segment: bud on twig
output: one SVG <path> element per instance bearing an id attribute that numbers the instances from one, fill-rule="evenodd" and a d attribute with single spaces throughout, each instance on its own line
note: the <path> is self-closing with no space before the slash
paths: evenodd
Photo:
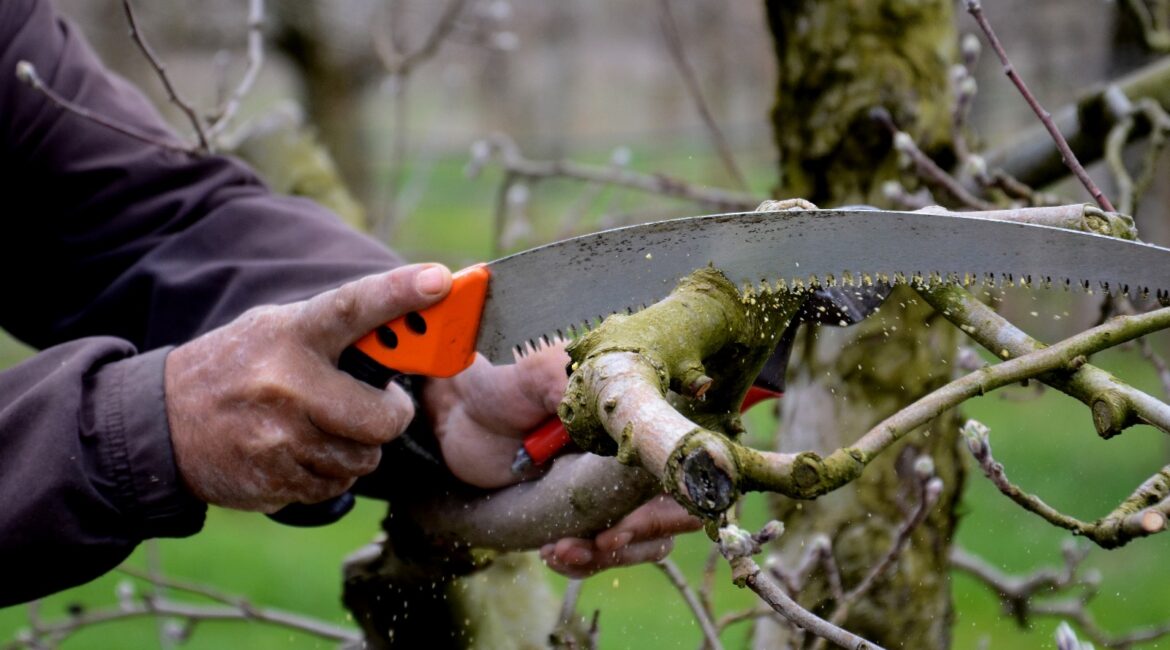
<path id="1" fill-rule="evenodd" d="M 990 428 L 985 425 L 973 419 L 969 419 L 961 428 L 960 433 L 966 441 L 969 449 L 976 458 L 981 458 L 990 452 L 989 437 Z"/>

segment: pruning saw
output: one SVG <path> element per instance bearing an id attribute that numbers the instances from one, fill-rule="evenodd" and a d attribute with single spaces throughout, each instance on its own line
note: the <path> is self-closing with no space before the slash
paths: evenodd
<path id="1" fill-rule="evenodd" d="M 713 265 L 743 289 L 817 288 L 838 294 L 834 310 L 812 310 L 821 322 L 846 325 L 865 317 L 881 300 L 888 285 L 918 282 L 1065 287 L 1170 303 L 1170 248 L 1026 222 L 993 220 L 978 213 L 905 212 L 857 208 L 735 213 L 680 218 L 602 231 L 544 245 L 456 272 L 450 294 L 436 305 L 384 324 L 355 342 L 341 357 L 340 368 L 370 385 L 383 387 L 398 373 L 448 378 L 469 367 L 479 353 L 500 365 L 556 339 L 571 338 L 596 326 L 610 313 L 635 312 L 664 298 L 684 276 L 700 266 Z M 353 505 L 353 496 L 349 494 L 318 504 L 294 504 L 270 516 L 289 525 L 322 525 L 342 517 Z M 527 439 L 517 463 L 544 461 L 569 441 L 555 417 Z M 745 404 L 778 394 L 782 390 L 790 337 L 784 337 Z M 1026 218 L 1028 208 L 1013 212 Z"/>

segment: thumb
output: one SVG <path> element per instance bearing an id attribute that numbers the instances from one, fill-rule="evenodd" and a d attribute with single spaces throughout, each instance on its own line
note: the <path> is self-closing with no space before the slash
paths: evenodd
<path id="1" fill-rule="evenodd" d="M 307 343 L 335 358 L 348 346 L 372 330 L 402 315 L 428 307 L 445 298 L 451 287 L 452 277 L 450 270 L 439 264 L 414 264 L 399 267 L 385 273 L 368 276 L 316 296 L 304 303 L 302 311 L 297 318 L 298 330 Z"/>

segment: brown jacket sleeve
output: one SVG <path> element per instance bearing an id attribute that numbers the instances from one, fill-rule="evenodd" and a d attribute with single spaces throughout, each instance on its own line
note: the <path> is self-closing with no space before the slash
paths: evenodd
<path id="1" fill-rule="evenodd" d="M 270 194 L 246 167 L 224 156 L 195 157 L 140 142 L 60 109 L 14 76 L 18 61 L 29 61 L 51 89 L 88 109 L 163 138 L 175 138 L 146 100 L 132 87 L 103 68 L 75 28 L 60 18 L 47 0 L 0 1 L 0 184 L 5 198 L 0 227 L 1 327 L 43 351 L 23 364 L 0 373 L 0 577 L 0 607 L 93 579 L 118 563 L 145 537 L 190 535 L 201 528 L 205 509 L 184 491 L 172 458 L 162 390 L 163 363 L 169 347 L 225 322 L 253 305 L 286 302 L 401 263 L 388 249 L 353 231 L 315 203 Z"/>

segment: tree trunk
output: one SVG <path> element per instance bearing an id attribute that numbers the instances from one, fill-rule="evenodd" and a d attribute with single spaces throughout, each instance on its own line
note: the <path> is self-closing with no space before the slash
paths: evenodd
<path id="1" fill-rule="evenodd" d="M 926 151 L 945 163 L 949 152 L 948 66 L 953 63 L 957 41 L 951 0 L 767 0 L 768 21 L 775 40 L 779 76 L 773 122 L 780 163 L 777 197 L 801 196 L 825 207 L 853 203 L 881 204 L 880 185 L 898 174 L 890 138 L 869 119 L 870 108 L 883 105 Z M 814 534 L 830 537 L 846 591 L 883 557 L 913 504 L 913 465 L 922 454 L 930 455 L 946 487 L 936 507 L 893 568 L 850 613 L 843 627 L 885 647 L 944 648 L 949 646 L 953 619 L 947 556 L 956 524 L 955 509 L 963 477 L 954 416 L 947 416 L 888 451 L 851 486 L 809 503 L 780 498 L 773 500 L 774 514 L 788 525 L 775 550 L 788 563 L 798 556 Z M 931 311 L 906 288 L 898 288 L 877 313 L 859 325 L 845 329 L 808 327 L 801 335 L 782 409 L 778 445 L 781 451 L 812 450 L 824 453 L 849 443 L 881 419 L 946 381 L 957 344 L 953 329 L 931 320 Z M 808 644 L 799 631 L 763 618 L 754 632 L 756 648 L 794 648 Z M 822 576 L 816 576 L 799 600 L 813 611 L 831 611 L 833 605 Z"/>

